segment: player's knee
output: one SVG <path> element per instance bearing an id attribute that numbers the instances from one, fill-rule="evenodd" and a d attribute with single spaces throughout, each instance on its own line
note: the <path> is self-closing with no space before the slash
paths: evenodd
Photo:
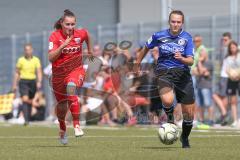
<path id="1" fill-rule="evenodd" d="M 169 107 L 171 107 L 173 105 L 174 101 L 174 94 L 173 94 L 169 92 L 169 93 L 161 95 L 160 93 L 161 100 L 164 106 Z"/>
<path id="2" fill-rule="evenodd" d="M 164 106 L 168 108 L 173 106 L 174 104 L 174 99 L 172 98 L 173 99 L 169 98 L 167 98 L 163 99 L 162 97 L 162 103 Z"/>
<path id="3" fill-rule="evenodd" d="M 70 95 L 75 95 L 76 93 L 76 84 L 73 82 L 68 82 L 67 87 L 67 94 Z"/>

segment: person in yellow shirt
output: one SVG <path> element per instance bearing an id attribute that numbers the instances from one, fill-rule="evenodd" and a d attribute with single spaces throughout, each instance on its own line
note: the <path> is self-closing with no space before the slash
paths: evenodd
<path id="1" fill-rule="evenodd" d="M 19 85 L 19 90 L 22 102 L 22 106 L 20 107 L 20 111 L 22 111 L 24 116 L 25 123 L 23 124 L 27 125 L 29 122 L 31 114 L 32 100 L 37 90 L 41 88 L 42 80 L 42 75 L 41 64 L 39 58 L 35 56 L 33 56 L 33 48 L 31 43 L 28 43 L 24 45 L 24 55 L 19 58 L 16 65 L 16 69 L 14 77 L 12 89 L 15 93 L 17 89 L 17 85 Z"/>

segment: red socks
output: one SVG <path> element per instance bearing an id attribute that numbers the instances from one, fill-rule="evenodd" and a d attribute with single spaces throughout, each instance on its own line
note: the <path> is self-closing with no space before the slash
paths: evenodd
<path id="1" fill-rule="evenodd" d="M 72 115 L 73 123 L 73 127 L 76 127 L 76 125 L 80 125 L 79 121 L 80 115 L 80 103 L 78 101 L 74 101 L 70 106 L 70 110 Z"/>
<path id="2" fill-rule="evenodd" d="M 66 131 L 66 128 L 65 117 L 67 113 L 68 110 L 67 103 L 66 106 L 62 105 L 58 105 L 56 108 L 56 113 L 59 123 L 60 129 L 64 131 Z M 80 113 L 80 105 L 78 101 L 73 101 L 75 102 L 72 102 L 69 108 L 71 112 L 73 121 L 73 126 L 76 127 L 76 125 L 80 125 L 79 121 Z"/>

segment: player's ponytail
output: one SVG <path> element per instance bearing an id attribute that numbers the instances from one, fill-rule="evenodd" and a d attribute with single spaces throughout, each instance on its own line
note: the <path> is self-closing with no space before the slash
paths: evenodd
<path id="1" fill-rule="evenodd" d="M 68 9 L 65 9 L 64 12 L 63 16 L 60 18 L 59 19 L 59 20 L 55 22 L 54 27 L 56 29 L 61 29 L 62 28 L 61 24 L 65 18 L 66 17 L 75 17 L 74 13 Z"/>
<path id="2" fill-rule="evenodd" d="M 59 20 L 55 22 L 54 27 L 54 29 L 61 29 L 62 28 L 61 24 L 62 20 L 62 16 L 60 19 L 59 17 Z"/>

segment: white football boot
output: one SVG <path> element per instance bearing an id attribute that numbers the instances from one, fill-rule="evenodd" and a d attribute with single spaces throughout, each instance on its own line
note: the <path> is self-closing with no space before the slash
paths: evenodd
<path id="1" fill-rule="evenodd" d="M 76 125 L 74 128 L 75 137 L 82 137 L 84 134 L 83 130 L 81 129 L 79 125 Z"/>

